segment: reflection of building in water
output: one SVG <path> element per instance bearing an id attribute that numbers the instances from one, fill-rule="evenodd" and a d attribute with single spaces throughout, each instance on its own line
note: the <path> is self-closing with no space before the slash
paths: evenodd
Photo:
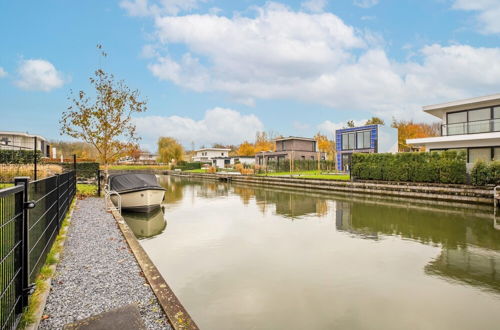
<path id="1" fill-rule="evenodd" d="M 159 234 L 164 230 L 166 226 L 166 222 L 162 208 L 156 209 L 158 210 L 148 213 L 123 212 L 122 216 L 137 238 L 146 238 L 155 236 Z"/>
<path id="2" fill-rule="evenodd" d="M 225 183 L 215 182 L 211 182 L 206 181 L 208 182 L 203 182 L 197 186 L 195 187 L 197 196 L 207 198 L 212 198 L 217 197 L 228 196 L 229 194 L 229 184 Z"/>
<path id="3" fill-rule="evenodd" d="M 462 249 L 444 249 L 438 258 L 428 264 L 425 268 L 427 274 L 433 275 L 479 287 L 500 292 L 500 252 L 472 247 L 467 247 Z"/>
<path id="4" fill-rule="evenodd" d="M 335 214 L 336 218 L 336 228 L 338 231 L 342 231 L 350 233 L 358 236 L 364 238 L 374 239 L 378 239 L 378 233 L 373 231 L 369 228 L 366 227 L 362 228 L 353 226 L 353 220 L 351 208 L 355 205 L 351 202 L 336 201 L 336 210 Z"/>
<path id="5" fill-rule="evenodd" d="M 255 196 L 257 203 L 261 208 L 261 211 L 265 211 L 267 205 L 274 204 L 275 206 L 276 213 L 292 219 L 311 214 L 315 214 L 321 216 L 326 215 L 328 211 L 328 205 L 326 200 L 317 197 L 305 195 L 306 194 L 292 192 L 266 189 L 255 189 Z"/>
<path id="6" fill-rule="evenodd" d="M 262 213 L 266 213 L 268 206 L 275 205 L 276 213 L 289 218 L 296 218 L 310 214 L 315 214 L 319 216 L 327 215 L 328 211 L 328 205 L 327 200 L 314 196 L 312 196 L 298 192 L 279 190 L 268 188 L 264 189 L 245 186 L 239 186 L 235 185 L 232 190 L 235 194 L 239 195 L 243 203 L 247 205 L 252 198 L 255 198 L 256 204 Z"/>

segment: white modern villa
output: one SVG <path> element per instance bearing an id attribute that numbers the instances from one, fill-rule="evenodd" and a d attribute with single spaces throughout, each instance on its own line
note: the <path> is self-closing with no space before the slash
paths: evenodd
<path id="1" fill-rule="evenodd" d="M 33 135 L 28 133 L 20 132 L 4 131 L 0 131 L 0 150 L 33 150 L 36 144 L 36 149 L 42 152 L 43 156 L 50 157 L 51 153 L 51 149 L 47 139 L 39 135 Z"/>
<path id="2" fill-rule="evenodd" d="M 500 94 L 485 96 L 423 107 L 423 111 L 442 120 L 441 132 L 441 136 L 435 137 L 412 139 L 407 139 L 407 143 L 418 147 L 423 146 L 429 151 L 454 150 L 461 150 L 467 152 L 467 162 L 469 166 L 479 160 L 489 161 L 494 160 L 500 160 Z"/>
<path id="3" fill-rule="evenodd" d="M 232 149 L 220 148 L 201 148 L 203 149 L 196 150 L 196 154 L 193 158 L 193 161 L 196 162 L 212 163 L 212 159 L 219 157 L 229 157 L 229 151 Z"/>

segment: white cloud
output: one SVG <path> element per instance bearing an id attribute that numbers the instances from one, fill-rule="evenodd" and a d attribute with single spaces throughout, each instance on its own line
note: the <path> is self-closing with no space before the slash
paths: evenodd
<path id="1" fill-rule="evenodd" d="M 327 0 L 309 0 L 302 3 L 301 2 L 301 7 L 306 10 L 314 13 L 318 13 L 323 12 L 324 9 L 327 4 Z"/>
<path id="2" fill-rule="evenodd" d="M 479 31 L 485 34 L 496 34 L 500 33 L 500 1 L 496 0 L 455 0 L 453 7 L 456 10 L 473 11 L 477 12 L 478 27 Z"/>
<path id="3" fill-rule="evenodd" d="M 150 71 L 161 80 L 170 81 L 180 86 L 200 92 L 214 91 L 227 93 L 232 99 L 250 105 L 259 99 L 289 99 L 325 105 L 337 109 L 367 111 L 389 120 L 394 116 L 407 116 L 416 119 L 426 118 L 421 109 L 423 105 L 496 92 L 500 83 L 500 48 L 476 48 L 465 45 L 442 46 L 438 44 L 412 50 L 415 54 L 408 60 L 401 62 L 391 59 L 381 45 L 380 37 L 368 31 L 362 31 L 346 24 L 338 17 L 330 13 L 313 14 L 292 10 L 280 4 L 270 3 L 264 6 L 255 8 L 257 14 L 248 18 L 239 13 L 231 17 L 211 15 L 159 16 L 155 18 L 157 44 L 165 50 L 175 43 L 186 47 L 186 52 L 178 56 L 156 52 L 149 66 Z"/>
<path id="4" fill-rule="evenodd" d="M 374 6 L 378 4 L 379 2 L 379 0 L 354 0 L 354 4 L 359 7 L 364 8 L 369 8 Z"/>
<path id="5" fill-rule="evenodd" d="M 120 6 L 127 11 L 130 16 L 150 16 L 165 15 L 177 15 L 183 11 L 190 11 L 198 8 L 200 2 L 206 2 L 206 0 L 149 0 L 124 0 L 120 2 Z"/>
<path id="6" fill-rule="evenodd" d="M 60 87 L 64 85 L 65 81 L 62 74 L 58 71 L 56 69 L 53 64 L 48 61 L 40 59 L 30 59 L 28 60 L 24 60 L 19 64 L 18 73 L 19 77 L 15 84 L 19 87 L 26 90 L 30 90 L 49 91 Z"/>
<path id="7" fill-rule="evenodd" d="M 208 146 L 214 143 L 231 144 L 236 144 L 248 140 L 253 140 L 257 131 L 264 131 L 264 126 L 257 116 L 253 115 L 244 115 L 235 110 L 222 108 L 217 107 L 206 111 L 203 119 L 197 120 L 187 117 L 175 116 L 154 116 L 140 117 L 134 119 L 139 135 L 143 137 L 144 143 L 149 146 L 154 145 L 158 136 L 170 136 L 176 138 L 185 146 L 190 146 L 193 141 L 198 145 L 204 145 Z"/>
<path id="8" fill-rule="evenodd" d="M 4 67 L 0 67 L 0 78 L 2 78 L 6 76 L 7 76 L 7 72 L 2 68 Z"/>

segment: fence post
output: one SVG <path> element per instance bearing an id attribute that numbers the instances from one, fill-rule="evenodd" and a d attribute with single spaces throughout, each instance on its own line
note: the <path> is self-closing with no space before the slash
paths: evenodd
<path id="1" fill-rule="evenodd" d="M 77 167 L 76 156 L 76 154 L 73 154 L 73 168 L 76 172 Z"/>
<path id="2" fill-rule="evenodd" d="M 97 175 L 98 189 L 97 193 L 100 198 L 101 195 L 101 180 L 100 169 L 97 169 Z"/>
<path id="3" fill-rule="evenodd" d="M 37 138 L 35 135 L 34 140 L 34 180 L 37 180 Z"/>
<path id="4" fill-rule="evenodd" d="M 30 288 L 29 283 L 29 246 L 28 242 L 29 238 L 29 212 L 26 204 L 28 201 L 28 191 L 29 177 L 17 177 L 13 180 L 15 185 L 23 185 L 24 187 L 22 205 L 23 212 L 22 219 L 22 254 L 21 261 L 22 259 L 21 280 L 22 291 L 21 306 L 28 306 L 28 297 Z"/>
<path id="5" fill-rule="evenodd" d="M 56 184 L 57 189 L 56 187 L 57 198 L 56 202 L 57 218 L 57 229 L 59 232 L 60 226 L 60 188 L 59 190 L 60 184 L 60 178 L 59 174 L 55 174 Z"/>

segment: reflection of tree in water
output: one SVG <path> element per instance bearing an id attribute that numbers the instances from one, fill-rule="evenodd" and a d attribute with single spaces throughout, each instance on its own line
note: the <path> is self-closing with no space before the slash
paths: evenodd
<path id="1" fill-rule="evenodd" d="M 420 210 L 416 208 L 399 207 L 395 204 L 391 206 L 351 202 L 336 202 L 336 226 L 338 230 L 348 232 L 364 238 L 368 237 L 378 239 L 380 235 L 395 235 L 418 241 L 425 244 L 441 245 L 443 249 L 440 255 L 425 267 L 425 272 L 430 275 L 439 276 L 445 279 L 480 287 L 484 289 L 493 290 L 500 293 L 500 231 L 495 230 L 490 221 L 465 214 L 456 213 L 452 214 L 435 210 Z"/>
<path id="2" fill-rule="evenodd" d="M 160 185 L 166 189 L 164 200 L 164 203 L 171 204 L 175 204 L 183 199 L 183 192 L 184 188 L 187 184 L 187 180 L 182 180 L 182 178 L 169 176 L 159 176 L 158 183 L 159 181 Z"/>
<path id="3" fill-rule="evenodd" d="M 250 200 L 255 196 L 255 190 L 254 188 L 244 187 L 234 186 L 234 188 L 233 190 L 235 194 L 239 195 L 244 205 L 248 205 Z"/>

